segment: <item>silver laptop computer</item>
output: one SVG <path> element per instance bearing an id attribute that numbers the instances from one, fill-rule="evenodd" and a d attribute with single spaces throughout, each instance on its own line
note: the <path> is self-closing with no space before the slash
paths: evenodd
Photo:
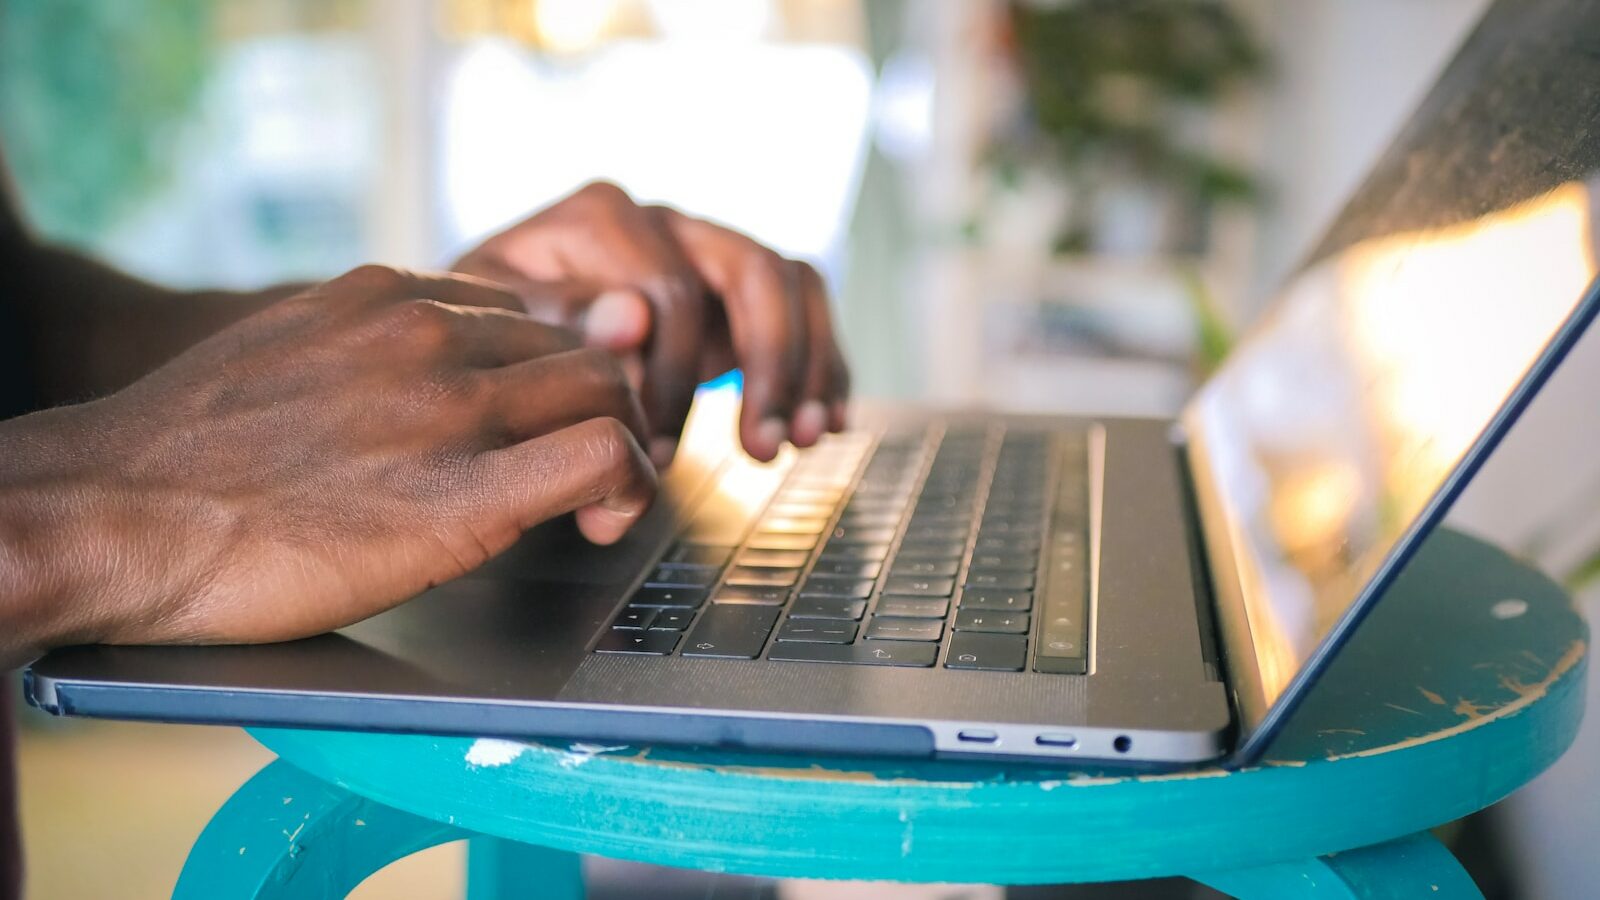
<path id="1" fill-rule="evenodd" d="M 1030 417 L 863 408 L 858 430 L 761 466 L 738 454 L 732 436 L 733 390 L 704 390 L 659 505 L 616 547 L 588 546 L 567 521 L 545 525 L 481 570 L 361 624 L 311 640 L 249 647 L 79 647 L 54 652 L 33 664 L 25 683 L 30 702 L 53 713 L 176 721 L 696 744 L 799 751 L 1111 761 L 1160 766 L 1255 759 L 1600 306 L 1595 291 L 1600 143 L 1600 2 L 1508 0 L 1495 6 L 1264 319 L 1174 421 Z"/>

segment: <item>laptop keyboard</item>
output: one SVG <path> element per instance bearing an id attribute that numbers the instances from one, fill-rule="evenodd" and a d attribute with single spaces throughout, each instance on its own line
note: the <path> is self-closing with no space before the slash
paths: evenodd
<path id="1" fill-rule="evenodd" d="M 801 453 L 760 514 L 732 540 L 726 531 L 710 542 L 690 524 L 653 568 L 594 648 L 595 652 L 844 664 L 1083 674 L 1087 671 L 1087 470 L 1085 433 L 1012 429 L 996 426 L 910 434 L 833 436 Z"/>

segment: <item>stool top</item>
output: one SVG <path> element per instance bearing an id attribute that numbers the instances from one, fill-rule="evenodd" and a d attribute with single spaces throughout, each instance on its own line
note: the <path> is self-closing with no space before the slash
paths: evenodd
<path id="1" fill-rule="evenodd" d="M 1163 774 L 995 763 L 783 756 L 676 748 L 637 748 L 407 735 L 255 729 L 259 741 L 309 773 L 381 803 L 478 832 L 568 850 L 697 869 L 795 877 L 1016 884 L 1116 880 L 1239 868 L 1342 851 L 1407 835 L 1477 810 L 1507 795 L 1550 765 L 1572 741 L 1581 717 L 1587 631 L 1559 587 L 1490 546 L 1455 533 L 1433 535 L 1256 768 L 1233 772 L 1209 769 Z"/>

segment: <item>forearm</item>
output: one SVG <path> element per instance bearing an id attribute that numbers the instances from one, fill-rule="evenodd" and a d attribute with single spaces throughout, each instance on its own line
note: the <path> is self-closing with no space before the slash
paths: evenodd
<path id="1" fill-rule="evenodd" d="M 105 395 L 121 388 L 212 333 L 299 290 L 303 285 L 284 285 L 255 292 L 177 291 L 154 285 L 67 250 L 35 244 L 26 253 L 20 302 L 41 407 Z"/>
<path id="2" fill-rule="evenodd" d="M 103 561 L 74 557 L 81 543 L 70 537 L 82 520 L 78 491 L 67 487 L 74 480 L 74 453 L 90 452 L 84 435 L 72 433 L 75 407 L 61 407 L 0 423 L 0 452 L 8 462 L 0 471 L 0 672 L 22 664 L 54 646 L 92 641 L 95 633 L 91 604 L 81 582 Z"/>

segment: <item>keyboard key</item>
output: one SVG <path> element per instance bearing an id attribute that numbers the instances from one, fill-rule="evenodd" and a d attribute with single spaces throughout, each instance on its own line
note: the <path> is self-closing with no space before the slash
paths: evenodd
<path id="1" fill-rule="evenodd" d="M 709 608 L 695 627 L 685 638 L 682 656 L 704 656 L 751 659 L 760 654 L 778 616 L 778 609 L 758 606 L 716 604 Z"/>
<path id="2" fill-rule="evenodd" d="M 898 525 L 901 517 L 900 513 L 892 510 L 884 511 L 860 511 L 847 509 L 839 521 L 839 525 L 848 528 L 893 528 Z"/>
<path id="3" fill-rule="evenodd" d="M 967 632 L 959 632 L 952 636 L 945 664 L 947 668 L 1005 671 L 1021 671 L 1026 663 L 1026 638 L 1020 635 Z"/>
<path id="4" fill-rule="evenodd" d="M 832 515 L 834 508 L 832 504 L 801 502 L 789 502 L 780 500 L 768 508 L 767 515 L 796 518 L 828 519 Z"/>
<path id="5" fill-rule="evenodd" d="M 954 625 L 956 631 L 968 631 L 1024 635 L 1029 631 L 1030 618 L 1028 614 L 1018 613 L 990 612 L 985 610 L 971 609 L 958 609 Z"/>
<path id="6" fill-rule="evenodd" d="M 798 599 L 789 611 L 790 618 L 859 620 L 865 612 L 866 604 L 865 600 L 854 600 L 843 598 L 812 597 Z"/>
<path id="7" fill-rule="evenodd" d="M 964 543 L 957 541 L 949 542 L 945 541 L 933 542 L 908 542 L 903 543 L 897 555 L 897 559 L 961 559 L 966 549 Z"/>
<path id="8" fill-rule="evenodd" d="M 953 578 L 925 578 L 900 576 L 887 578 L 884 584 L 883 594 L 888 595 L 947 597 L 954 591 L 955 583 Z"/>
<path id="9" fill-rule="evenodd" d="M 905 538 L 906 541 L 920 543 L 926 542 L 955 541 L 965 541 L 970 531 L 969 526 L 925 526 L 908 528 Z"/>
<path id="10" fill-rule="evenodd" d="M 781 606 L 788 598 L 791 592 L 788 587 L 764 587 L 736 585 L 725 586 L 718 591 L 713 602 L 719 604 L 738 604 L 772 606 Z"/>
<path id="11" fill-rule="evenodd" d="M 841 526 L 834 529 L 829 540 L 830 547 L 840 544 L 880 544 L 887 543 L 893 540 L 896 529 L 876 527 L 860 528 L 849 526 Z"/>
<path id="12" fill-rule="evenodd" d="M 876 614 L 883 616 L 936 619 L 944 619 L 948 612 L 949 600 L 935 598 L 900 597 L 885 596 L 880 599 L 875 610 Z"/>
<path id="13" fill-rule="evenodd" d="M 805 582 L 800 591 L 801 597 L 812 597 L 866 598 L 871 595 L 875 582 L 870 579 L 850 579 L 814 575 Z"/>
<path id="14" fill-rule="evenodd" d="M 665 631 L 646 631 L 616 629 L 608 631 L 595 648 L 596 653 L 614 653 L 656 655 L 669 655 L 677 644 L 680 636 L 675 632 Z"/>
<path id="15" fill-rule="evenodd" d="M 785 569 L 760 567 L 736 566 L 729 573 L 726 583 L 731 585 L 773 587 L 785 587 L 793 585 L 798 580 L 800 572 L 798 568 Z"/>
<path id="16" fill-rule="evenodd" d="M 671 564 L 657 566 L 646 580 L 646 584 L 652 586 L 706 587 L 716 582 L 720 568 L 701 566 L 683 566 Z"/>
<path id="17" fill-rule="evenodd" d="M 738 558 L 738 565 L 745 566 L 787 568 L 802 568 L 809 558 L 809 552 L 798 550 L 765 550 L 757 549 L 743 551 Z"/>
<path id="18" fill-rule="evenodd" d="M 1034 574 L 1030 572 L 1023 573 L 1013 572 L 998 572 L 983 570 L 971 570 L 965 580 L 966 587 L 991 588 L 1006 590 L 1028 590 L 1034 587 Z"/>
<path id="19" fill-rule="evenodd" d="M 909 504 L 909 495 L 864 495 L 858 492 L 846 506 L 846 514 L 875 512 L 886 513 L 893 513 L 896 517 L 896 522 Z"/>
<path id="20" fill-rule="evenodd" d="M 970 588 L 963 591 L 959 605 L 961 609 L 969 609 L 1005 612 L 1029 612 L 1033 605 L 1033 592 L 996 589 L 978 589 Z"/>
<path id="21" fill-rule="evenodd" d="M 975 543 L 975 550 L 980 553 L 1000 552 L 1016 554 L 1023 553 L 1037 556 L 1042 542 L 1036 538 L 992 536 L 980 536 Z"/>
<path id="22" fill-rule="evenodd" d="M 682 542 L 674 545 L 662 562 L 700 566 L 723 567 L 734 552 L 732 547 Z"/>
<path id="23" fill-rule="evenodd" d="M 974 570 L 1013 572 L 1034 572 L 1037 568 L 1039 560 L 1037 554 L 1021 554 L 1001 552 L 980 552 L 973 555 L 970 566 Z"/>
<path id="24" fill-rule="evenodd" d="M 888 617 L 879 615 L 873 618 L 865 634 L 866 639 L 883 640 L 935 642 L 943 636 L 943 620 L 910 618 Z"/>
<path id="25" fill-rule="evenodd" d="M 957 574 L 960 564 L 958 559 L 923 560 L 917 559 L 897 559 L 890 569 L 890 576 L 919 577 L 952 577 Z"/>
<path id="26" fill-rule="evenodd" d="M 981 524 L 980 533 L 986 536 L 1006 536 L 1013 535 L 1037 538 L 1042 531 L 1042 527 L 1039 521 L 1032 519 L 991 516 L 986 516 Z"/>
<path id="27" fill-rule="evenodd" d="M 650 627 L 657 614 L 657 609 L 649 607 L 642 607 L 630 605 L 622 610 L 612 624 L 612 628 L 642 630 Z"/>
<path id="28" fill-rule="evenodd" d="M 825 556 L 820 559 L 812 571 L 813 577 L 818 575 L 865 579 L 876 579 L 882 567 L 881 563 L 872 561 L 858 561 L 834 559 Z"/>
<path id="29" fill-rule="evenodd" d="M 815 534 L 780 534 L 763 532 L 757 534 L 748 541 L 747 547 L 753 549 L 788 550 L 801 550 L 810 551 L 817 543 L 820 537 Z"/>
<path id="30" fill-rule="evenodd" d="M 765 533 L 778 534 L 803 534 L 808 535 L 819 534 L 826 529 L 828 523 L 825 518 L 794 518 L 770 516 L 762 520 L 760 524 L 760 530 Z"/>
<path id="31" fill-rule="evenodd" d="M 858 625 L 850 621 L 819 619 L 786 620 L 776 635 L 776 641 L 842 644 L 849 644 L 854 640 Z"/>
<path id="32" fill-rule="evenodd" d="M 650 630 L 658 630 L 680 632 L 687 628 L 694 618 L 694 610 L 670 609 L 659 610 L 649 626 Z"/>
<path id="33" fill-rule="evenodd" d="M 831 542 L 825 546 L 819 561 L 842 560 L 855 560 L 882 561 L 889 555 L 890 543 L 860 544 L 841 543 L 837 544 Z"/>
<path id="34" fill-rule="evenodd" d="M 837 502 L 841 495 L 841 490 L 830 488 L 811 488 L 797 487 L 784 488 L 777 497 L 777 503 L 809 503 L 821 505 L 826 505 L 831 509 Z"/>
<path id="35" fill-rule="evenodd" d="M 845 664 L 915 667 L 932 667 L 937 657 L 939 645 L 927 643 L 883 641 L 870 644 L 861 643 L 848 645 L 805 643 L 781 643 L 775 645 L 768 657 L 774 660 Z"/>
<path id="36" fill-rule="evenodd" d="M 647 587 L 640 588 L 633 596 L 630 603 L 636 606 L 697 608 L 705 601 L 708 592 L 705 588 L 669 587 Z"/>

